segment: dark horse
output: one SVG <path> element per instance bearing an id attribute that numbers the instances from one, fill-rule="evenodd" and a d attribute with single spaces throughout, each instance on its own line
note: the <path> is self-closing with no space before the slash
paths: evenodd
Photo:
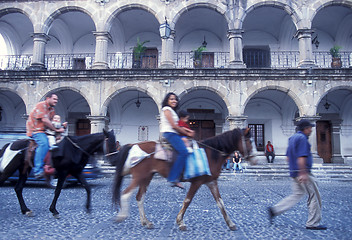
<path id="1" fill-rule="evenodd" d="M 67 176 L 70 175 L 74 176 L 80 182 L 87 192 L 86 210 L 89 211 L 91 203 L 91 189 L 82 173 L 82 171 L 87 163 L 90 156 L 96 153 L 108 152 L 109 153 L 116 153 L 116 148 L 115 137 L 113 131 L 107 132 L 104 129 L 104 133 L 99 133 L 76 137 L 66 137 L 60 142 L 58 150 L 52 153 L 52 162 L 53 166 L 56 170 L 58 181 L 55 191 L 55 195 L 49 209 L 56 218 L 59 218 L 59 213 L 56 209 L 56 204 Z M 11 144 L 6 144 L 0 152 L 0 156 L 1 158 L 5 151 L 10 146 L 11 150 L 18 151 L 9 161 L 7 165 L 0 174 L 0 186 L 17 170 L 19 170 L 19 180 L 15 186 L 15 190 L 20 206 L 22 214 L 29 216 L 33 216 L 33 213 L 26 205 L 22 194 L 28 174 L 31 170 L 25 160 L 26 149 L 28 148 L 29 142 L 28 138 L 23 140 L 18 140 Z M 111 156 L 114 154 L 106 154 Z"/>
<path id="2" fill-rule="evenodd" d="M 130 150 L 133 145 L 127 145 L 123 146 L 116 158 L 116 172 L 113 193 L 113 199 L 115 203 L 120 203 L 120 208 L 116 221 L 120 222 L 126 219 L 129 215 L 129 200 L 135 188 L 140 187 L 136 196 L 140 215 L 141 224 L 149 228 L 154 228 L 153 224 L 146 217 L 143 204 L 147 188 L 151 181 L 154 173 L 158 172 L 163 177 L 167 178 L 170 168 L 170 162 L 154 158 L 156 142 L 150 141 L 137 143 L 140 148 L 151 156 L 145 158 L 135 166 L 128 169 L 125 164 Z M 223 164 L 230 154 L 237 150 L 239 150 L 244 158 L 250 161 L 254 161 L 255 155 L 253 154 L 256 150 L 250 138 L 250 128 L 245 129 L 235 129 L 205 140 L 200 143 L 200 147 L 204 147 L 206 152 L 211 172 L 211 176 L 205 175 L 188 180 L 191 184 L 190 188 L 184 201 L 182 208 L 178 214 L 176 220 L 180 230 L 186 230 L 186 226 L 183 221 L 184 213 L 191 202 L 195 194 L 202 184 L 206 184 L 209 188 L 228 226 L 231 230 L 235 230 L 236 226 L 231 220 L 226 211 L 219 192 L 217 180 L 220 174 Z M 121 185 L 123 177 L 128 174 L 132 174 L 132 179 L 130 184 L 122 193 L 120 198 Z"/>

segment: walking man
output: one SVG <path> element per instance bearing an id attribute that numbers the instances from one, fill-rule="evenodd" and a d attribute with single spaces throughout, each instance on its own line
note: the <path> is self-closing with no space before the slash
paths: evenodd
<path id="1" fill-rule="evenodd" d="M 309 144 L 308 139 L 312 131 L 312 129 L 315 125 L 304 119 L 298 122 L 297 126 L 298 132 L 289 138 L 289 142 L 286 155 L 289 163 L 290 175 L 293 179 L 292 188 L 292 194 L 288 196 L 275 205 L 268 208 L 270 221 L 272 224 L 273 218 L 283 213 L 293 207 L 306 194 L 308 194 L 308 219 L 306 223 L 306 229 L 315 230 L 326 230 L 327 226 L 320 225 L 321 217 L 321 209 L 322 207 L 320 194 L 315 179 L 311 173 L 312 163 L 311 145 Z"/>
<path id="2" fill-rule="evenodd" d="M 275 158 L 275 153 L 274 148 L 270 141 L 268 141 L 266 146 L 265 149 L 265 153 L 268 163 L 273 163 Z M 271 159 L 270 161 L 270 157 L 271 155 Z"/>
<path id="3" fill-rule="evenodd" d="M 38 103 L 29 115 L 26 126 L 27 132 L 27 136 L 31 137 L 38 145 L 35 152 L 34 161 L 34 166 L 33 170 L 36 178 L 40 178 L 44 176 L 44 169 L 43 171 L 44 163 L 44 159 L 49 149 L 49 144 L 47 136 L 44 131 L 48 128 L 55 132 L 62 133 L 66 130 L 63 128 L 56 129 L 51 122 L 55 114 L 54 107 L 58 103 L 58 98 L 56 94 L 52 94 L 47 95 L 46 100 Z"/>

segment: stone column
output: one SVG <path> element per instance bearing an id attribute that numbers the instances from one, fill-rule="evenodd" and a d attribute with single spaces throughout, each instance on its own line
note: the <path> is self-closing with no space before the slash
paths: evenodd
<path id="1" fill-rule="evenodd" d="M 46 44 L 50 39 L 48 35 L 44 33 L 34 33 L 32 34 L 33 40 L 33 57 L 31 65 L 29 68 L 31 70 L 38 70 L 45 69 L 45 46 Z"/>
<path id="2" fill-rule="evenodd" d="M 229 63 L 228 67 L 231 68 L 246 68 L 246 66 L 243 61 L 242 37 L 243 31 L 240 29 L 232 29 L 228 31 L 228 35 L 227 36 L 229 40 L 230 50 Z"/>
<path id="3" fill-rule="evenodd" d="M 175 31 L 172 30 L 171 33 L 170 37 L 166 39 L 162 38 L 161 60 L 160 65 L 161 68 L 175 68 L 174 55 L 174 47 Z"/>
<path id="4" fill-rule="evenodd" d="M 96 38 L 95 60 L 92 68 L 95 69 L 107 69 L 108 67 L 108 60 L 107 56 L 108 48 L 108 42 L 111 37 L 109 33 L 110 32 L 93 32 Z"/>
<path id="5" fill-rule="evenodd" d="M 344 163 L 344 160 L 341 154 L 340 136 L 340 132 L 342 120 L 332 120 L 332 134 L 331 138 L 332 148 L 332 163 Z"/>
<path id="6" fill-rule="evenodd" d="M 229 127 L 230 129 L 228 130 L 232 130 L 236 128 L 245 128 L 246 126 L 246 121 L 248 117 L 249 116 L 235 116 L 229 115 L 226 119 L 229 123 L 230 126 Z"/>
<path id="7" fill-rule="evenodd" d="M 108 117 L 104 116 L 90 116 L 92 115 L 86 117 L 90 120 L 91 126 L 91 133 L 99 133 L 103 131 L 103 130 L 106 126 L 107 120 L 108 122 Z"/>
<path id="8" fill-rule="evenodd" d="M 315 65 L 313 59 L 312 46 L 311 39 L 313 31 L 309 29 L 299 29 L 296 33 L 295 37 L 297 37 L 299 44 L 299 60 L 298 67 L 304 68 L 315 67 Z"/>

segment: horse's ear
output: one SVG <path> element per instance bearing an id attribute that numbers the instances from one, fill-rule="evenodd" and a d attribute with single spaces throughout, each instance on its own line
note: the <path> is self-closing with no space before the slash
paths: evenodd
<path id="1" fill-rule="evenodd" d="M 104 128 L 103 129 L 104 136 L 105 134 L 107 136 L 108 135 L 108 131 Z"/>
<path id="2" fill-rule="evenodd" d="M 250 134 L 250 128 L 246 128 L 244 131 L 244 136 L 248 136 L 246 135 Z"/>

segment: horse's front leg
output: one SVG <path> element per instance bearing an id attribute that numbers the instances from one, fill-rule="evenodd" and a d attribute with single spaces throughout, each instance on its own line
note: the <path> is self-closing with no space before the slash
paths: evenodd
<path id="1" fill-rule="evenodd" d="M 139 190 L 136 196 L 137 203 L 139 211 L 140 217 L 141 222 L 142 226 L 146 226 L 149 230 L 150 229 L 154 228 L 154 224 L 150 221 L 147 218 L 145 213 L 144 204 L 145 197 L 147 188 L 152 178 L 151 176 L 149 180 L 143 181 L 143 182 L 140 186 Z"/>
<path id="2" fill-rule="evenodd" d="M 20 173 L 18 182 L 16 184 L 14 189 L 16 193 L 20 206 L 22 214 L 23 214 L 30 217 L 34 216 L 34 213 L 27 207 L 23 198 L 23 190 L 25 183 L 27 179 L 27 173 L 23 174 L 22 173 L 21 174 L 22 170 L 19 170 Z"/>
<path id="3" fill-rule="evenodd" d="M 76 174 L 73 176 L 77 178 L 77 179 L 82 185 L 85 189 L 87 193 L 86 208 L 87 213 L 91 212 L 90 211 L 91 203 L 91 188 L 87 181 L 82 173 L 78 173 L 80 174 Z"/>
<path id="4" fill-rule="evenodd" d="M 216 180 L 213 181 L 206 184 L 209 188 L 223 216 L 225 221 L 230 229 L 231 230 L 236 230 L 237 228 L 228 215 L 225 209 L 224 203 L 220 195 L 217 182 Z"/>
<path id="5" fill-rule="evenodd" d="M 176 221 L 178 225 L 180 230 L 185 231 L 187 230 L 187 228 L 183 221 L 183 217 L 195 194 L 199 188 L 202 184 L 201 182 L 197 181 L 193 182 L 192 181 L 190 188 L 184 201 L 183 200 L 183 205 L 181 209 L 176 218 Z"/>
<path id="6" fill-rule="evenodd" d="M 49 209 L 52 213 L 55 218 L 59 218 L 59 213 L 56 209 L 56 204 L 59 197 L 65 181 L 68 174 L 60 171 L 58 171 L 58 182 L 55 190 L 55 194 L 52 202 Z"/>

